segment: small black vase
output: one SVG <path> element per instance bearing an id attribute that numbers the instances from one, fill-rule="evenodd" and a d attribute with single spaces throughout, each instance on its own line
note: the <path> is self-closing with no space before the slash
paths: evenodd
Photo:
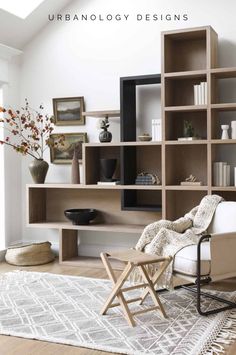
<path id="1" fill-rule="evenodd" d="M 112 133 L 106 130 L 104 130 L 100 132 L 99 137 L 100 142 L 111 142 L 112 138 Z"/>
<path id="2" fill-rule="evenodd" d="M 101 175 L 102 182 L 103 181 L 112 181 L 112 178 L 116 168 L 116 165 L 117 159 L 100 159 Z"/>

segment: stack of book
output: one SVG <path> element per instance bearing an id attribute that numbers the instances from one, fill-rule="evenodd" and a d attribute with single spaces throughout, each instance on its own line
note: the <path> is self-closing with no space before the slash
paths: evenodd
<path id="1" fill-rule="evenodd" d="M 230 165 L 227 164 L 227 162 L 214 162 L 213 165 L 213 185 L 216 186 L 230 186 Z"/>
<path id="2" fill-rule="evenodd" d="M 112 181 L 99 181 L 98 180 L 97 185 L 105 185 L 103 186 L 110 185 L 119 185 L 120 183 L 120 181 L 116 180 Z"/>
<path id="3" fill-rule="evenodd" d="M 152 119 L 152 141 L 161 141 L 162 139 L 162 132 L 161 119 Z"/>
<path id="4" fill-rule="evenodd" d="M 206 105 L 207 103 L 207 83 L 205 82 L 201 82 L 200 84 L 196 85 L 194 85 L 194 105 Z"/>
<path id="5" fill-rule="evenodd" d="M 148 175 L 139 175 L 136 177 L 135 184 L 138 185 L 152 185 L 154 184 L 152 176 L 149 174 L 150 175 L 146 174 Z"/>

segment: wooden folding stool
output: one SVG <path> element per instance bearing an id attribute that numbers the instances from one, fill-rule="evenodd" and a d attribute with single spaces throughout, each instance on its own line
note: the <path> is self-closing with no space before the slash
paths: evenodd
<path id="1" fill-rule="evenodd" d="M 101 258 L 108 274 L 114 286 L 111 292 L 101 311 L 102 315 L 106 314 L 107 310 L 114 307 L 121 306 L 123 310 L 124 315 L 130 326 L 135 326 L 135 322 L 132 316 L 156 310 L 159 310 L 164 317 L 167 318 L 165 311 L 157 293 L 154 288 L 155 285 L 171 261 L 173 257 L 161 257 L 144 253 L 133 249 L 119 252 L 101 253 Z M 143 303 L 149 293 L 154 303 L 154 307 L 147 308 L 131 313 L 131 312 L 127 304 L 139 301 Z M 122 288 L 122 287 L 135 267 L 137 267 L 144 282 L 140 284 Z M 127 264 L 118 279 L 116 278 L 110 262 L 109 257 L 113 259 L 119 260 Z M 142 295 L 136 298 L 126 300 L 123 294 L 125 292 L 133 290 L 138 288 L 144 288 Z M 146 266 L 150 264 L 154 264 L 157 263 L 162 263 L 151 279 L 147 271 Z M 113 303 L 115 298 L 119 299 L 117 303 Z"/>

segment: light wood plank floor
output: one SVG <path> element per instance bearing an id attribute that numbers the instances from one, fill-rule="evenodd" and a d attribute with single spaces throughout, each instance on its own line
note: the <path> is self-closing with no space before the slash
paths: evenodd
<path id="1" fill-rule="evenodd" d="M 8 336 L 0 336 L 0 355 L 55 355 L 53 354 L 62 355 L 112 355 L 111 353 L 76 347 L 51 343 Z M 59 265 L 57 260 L 55 262 L 40 266 L 30 267 L 18 267 L 9 265 L 4 262 L 0 262 L 0 273 L 3 273 L 18 269 L 22 270 L 54 273 L 58 274 L 73 275 L 83 276 L 88 277 L 107 278 L 106 272 L 102 269 L 80 268 Z M 236 290 L 236 279 L 232 279 L 218 284 L 218 288 L 224 290 Z M 227 355 L 236 355 L 236 342 L 227 349 Z"/>

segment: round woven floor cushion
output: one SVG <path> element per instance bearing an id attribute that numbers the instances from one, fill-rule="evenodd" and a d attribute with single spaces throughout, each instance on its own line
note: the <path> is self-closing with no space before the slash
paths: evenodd
<path id="1" fill-rule="evenodd" d="M 51 249 L 51 243 L 49 242 L 43 242 L 41 243 L 36 243 L 20 246 L 16 246 L 10 247 L 8 248 L 5 257 L 7 263 L 15 265 L 20 266 L 28 266 L 45 264 L 50 262 L 54 260 L 55 257 Z"/>

